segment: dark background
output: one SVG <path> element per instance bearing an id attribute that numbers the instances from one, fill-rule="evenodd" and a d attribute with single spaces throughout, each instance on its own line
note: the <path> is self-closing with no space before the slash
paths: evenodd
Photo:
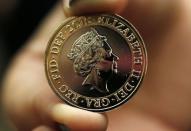
<path id="1" fill-rule="evenodd" d="M 18 50 L 20 48 L 35 29 L 39 23 L 48 12 L 51 8 L 55 4 L 57 0 L 0 0 L 0 83 L 2 86 L 2 80 L 5 72 L 12 58 Z M 10 131 L 6 121 L 7 121 L 5 117 L 4 118 L 3 108 L 1 104 L 0 105 L 0 131 Z"/>

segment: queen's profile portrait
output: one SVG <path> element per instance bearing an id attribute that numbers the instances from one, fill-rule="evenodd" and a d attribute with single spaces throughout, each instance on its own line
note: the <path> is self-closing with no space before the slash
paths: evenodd
<path id="1" fill-rule="evenodd" d="M 105 36 L 99 35 L 95 28 L 91 28 L 89 31 L 83 34 L 73 43 L 72 47 L 67 55 L 68 58 L 73 61 L 73 68 L 75 73 L 80 76 L 84 78 L 83 82 L 82 83 L 82 87 L 91 89 L 95 89 L 100 92 L 103 93 L 108 93 L 109 91 L 108 86 L 108 82 L 112 76 L 118 73 L 118 69 L 117 62 L 119 58 L 118 56 L 113 53 L 111 46 L 107 43 L 107 39 Z"/>

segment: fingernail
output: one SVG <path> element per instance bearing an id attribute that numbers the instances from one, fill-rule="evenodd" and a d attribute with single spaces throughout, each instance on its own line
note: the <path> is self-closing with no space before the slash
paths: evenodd
<path id="1" fill-rule="evenodd" d="M 70 0 L 69 3 L 70 6 L 72 6 L 76 4 L 76 3 L 85 4 L 93 4 L 102 3 L 108 0 Z M 110 0 L 108 1 L 112 1 L 114 0 Z"/>
<path id="2" fill-rule="evenodd" d="M 70 0 L 66 2 L 68 3 L 64 5 L 65 9 L 64 7 L 65 14 L 68 16 L 75 15 L 80 15 L 96 13 L 101 13 L 105 12 L 103 13 L 110 12 L 115 12 L 115 10 L 120 10 L 115 8 L 118 8 L 118 4 L 123 3 L 120 1 L 127 1 L 125 0 Z"/>
<path id="3" fill-rule="evenodd" d="M 71 131 L 68 127 L 62 124 L 58 124 L 59 130 L 62 131 Z"/>
<path id="4" fill-rule="evenodd" d="M 94 4 L 101 3 L 109 1 L 109 2 L 116 1 L 114 0 L 69 0 L 69 5 L 72 6 L 79 2 L 83 4 L 83 3 L 86 4 Z"/>
<path id="5" fill-rule="evenodd" d="M 71 6 L 75 4 L 78 0 L 69 0 L 69 6 Z"/>

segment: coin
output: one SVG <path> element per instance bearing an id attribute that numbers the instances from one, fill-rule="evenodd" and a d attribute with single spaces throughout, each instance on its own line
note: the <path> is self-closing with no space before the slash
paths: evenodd
<path id="1" fill-rule="evenodd" d="M 91 111 L 100 112 L 110 110 L 128 101 L 135 93 L 139 89 L 147 68 L 147 55 L 145 46 L 143 40 L 133 25 L 128 22 L 128 21 L 117 15 L 105 14 L 100 15 L 72 17 L 65 21 L 57 30 L 49 42 L 46 50 L 45 67 L 46 75 L 50 86 L 59 97 L 62 100 L 66 103 L 72 106 Z"/>

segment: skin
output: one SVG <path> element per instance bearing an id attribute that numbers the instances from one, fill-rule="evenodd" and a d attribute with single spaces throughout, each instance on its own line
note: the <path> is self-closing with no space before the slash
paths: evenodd
<path id="1" fill-rule="evenodd" d="M 106 12 L 117 13 L 128 19 L 140 32 L 146 44 L 148 52 L 148 69 L 147 74 L 140 89 L 134 97 L 126 104 L 116 109 L 103 114 L 89 112 L 71 107 L 64 104 L 54 95 L 46 81 L 44 70 L 44 52 L 48 41 L 53 32 L 65 18 L 62 7 L 60 3 L 55 7 L 40 26 L 36 33 L 31 37 L 23 48 L 18 52 L 8 70 L 4 81 L 3 100 L 6 111 L 10 119 L 16 128 L 21 131 L 33 130 L 37 131 L 58 130 L 55 123 L 64 124 L 73 131 L 104 131 L 107 127 L 107 131 L 141 131 L 189 131 L 191 128 L 191 106 L 190 102 L 191 98 L 191 58 L 191 36 L 190 38 L 191 31 L 191 1 L 187 0 L 146 0 L 144 1 L 138 0 L 81 0 L 74 3 L 69 9 L 67 1 L 64 2 L 64 11 L 67 16 L 74 15 L 80 15 L 88 13 Z"/>

